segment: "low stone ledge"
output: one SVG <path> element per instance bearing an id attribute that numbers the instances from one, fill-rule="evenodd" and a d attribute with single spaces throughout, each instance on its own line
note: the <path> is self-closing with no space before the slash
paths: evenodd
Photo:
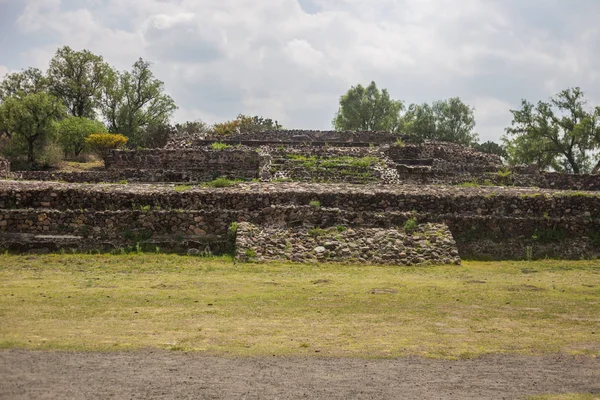
<path id="1" fill-rule="evenodd" d="M 345 228 L 318 229 L 262 227 L 247 223 L 238 223 L 236 240 L 236 259 L 240 261 L 267 261 L 283 260 L 301 263 L 308 262 L 345 262 L 401 265 L 460 264 L 460 259 L 456 244 L 447 226 L 440 224 L 421 224 L 414 227 L 414 231 L 408 232 L 403 229 Z"/>

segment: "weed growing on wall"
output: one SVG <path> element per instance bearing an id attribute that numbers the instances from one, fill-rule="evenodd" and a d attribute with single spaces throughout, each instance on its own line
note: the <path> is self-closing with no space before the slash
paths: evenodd
<path id="1" fill-rule="evenodd" d="M 211 144 L 211 148 L 214 150 L 220 151 L 231 148 L 232 146 L 225 143 L 219 142 L 215 142 Z"/>

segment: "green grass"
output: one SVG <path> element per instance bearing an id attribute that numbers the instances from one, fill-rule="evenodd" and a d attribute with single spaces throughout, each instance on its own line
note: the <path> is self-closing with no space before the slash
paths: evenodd
<path id="1" fill-rule="evenodd" d="M 179 185 L 174 186 L 174 191 L 179 193 L 184 192 L 191 189 L 193 187 L 190 185 L 181 184 Z"/>
<path id="2" fill-rule="evenodd" d="M 225 177 L 219 177 L 211 181 L 202 183 L 201 185 L 207 187 L 222 188 L 226 187 L 230 187 L 242 182 L 244 181 L 242 180 L 235 180 L 229 179 Z"/>
<path id="3" fill-rule="evenodd" d="M 233 264 L 230 259 L 208 259 L 171 255 L 130 254 L 126 255 L 0 255 L 0 348 L 21 348 L 55 350 L 111 350 L 158 348 L 208 352 L 212 354 L 249 356 L 284 355 L 391 357 L 411 355 L 442 358 L 468 358 L 490 353 L 514 353 L 530 355 L 558 353 L 600 356 L 600 263 L 595 261 L 493 262 L 465 262 L 463 266 L 410 267 L 322 264 L 308 265 L 278 263 L 262 264 Z"/>
<path id="4" fill-rule="evenodd" d="M 225 143 L 219 142 L 215 142 L 211 144 L 211 148 L 214 150 L 220 151 L 231 148 L 232 146 Z"/>

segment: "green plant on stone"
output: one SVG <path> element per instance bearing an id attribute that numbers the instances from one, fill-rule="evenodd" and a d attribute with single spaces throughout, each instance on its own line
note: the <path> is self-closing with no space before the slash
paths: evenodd
<path id="1" fill-rule="evenodd" d="M 312 200 L 309 202 L 309 206 L 313 208 L 320 208 L 321 206 L 321 204 L 319 200 Z"/>
<path id="2" fill-rule="evenodd" d="M 231 223 L 228 229 L 228 233 L 233 236 L 235 236 L 237 232 L 238 228 L 238 223 L 235 221 Z"/>
<path id="3" fill-rule="evenodd" d="M 253 249 L 246 249 L 245 251 L 245 255 L 248 259 L 255 258 L 257 255 L 256 251 Z"/>
<path id="4" fill-rule="evenodd" d="M 316 237 L 323 236 L 325 232 L 322 228 L 318 227 L 313 227 L 315 228 L 310 228 L 307 232 L 308 235 L 312 237 Z"/>
<path id="5" fill-rule="evenodd" d="M 184 192 L 192 188 L 192 186 L 190 185 L 180 184 L 182 185 L 176 185 L 173 190 L 179 193 Z"/>
<path id="6" fill-rule="evenodd" d="M 411 233 L 415 232 L 418 226 L 418 223 L 416 218 L 415 217 L 411 217 L 405 222 L 403 227 L 406 233 L 413 234 Z"/>
<path id="7" fill-rule="evenodd" d="M 221 151 L 232 147 L 232 146 L 225 143 L 219 142 L 215 142 L 211 144 L 211 148 L 214 150 Z"/>
<path id="8" fill-rule="evenodd" d="M 404 147 L 405 145 L 404 141 L 402 139 L 398 138 L 395 143 L 396 146 L 399 147 Z"/>
<path id="9" fill-rule="evenodd" d="M 347 231 L 347 227 L 342 225 L 338 225 L 337 227 L 336 225 L 336 230 L 339 232 L 343 232 Z"/>
<path id="10" fill-rule="evenodd" d="M 455 185 L 457 186 L 464 187 L 478 187 L 482 186 L 477 182 L 473 181 L 469 181 L 467 182 L 463 182 L 459 184 Z"/>
<path id="11" fill-rule="evenodd" d="M 203 183 L 202 186 L 218 188 L 230 187 L 235 185 L 244 181 L 240 180 L 232 180 L 225 177 L 218 177 L 212 181 Z"/>
<path id="12" fill-rule="evenodd" d="M 512 175 L 512 171 L 506 168 L 502 168 L 498 170 L 497 175 L 500 178 L 507 178 Z"/>

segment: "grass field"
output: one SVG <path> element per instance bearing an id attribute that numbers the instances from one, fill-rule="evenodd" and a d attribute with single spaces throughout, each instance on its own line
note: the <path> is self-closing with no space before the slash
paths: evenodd
<path id="1" fill-rule="evenodd" d="M 234 264 L 230 260 L 147 254 L 125 255 L 0 255 L 0 348 L 95 350 L 120 350 L 152 347 L 239 356 L 270 355 L 393 357 L 408 355 L 445 358 L 466 358 L 491 353 L 545 354 L 557 352 L 600 356 L 600 261 L 465 262 L 463 266 L 407 267 L 346 265 Z"/>

